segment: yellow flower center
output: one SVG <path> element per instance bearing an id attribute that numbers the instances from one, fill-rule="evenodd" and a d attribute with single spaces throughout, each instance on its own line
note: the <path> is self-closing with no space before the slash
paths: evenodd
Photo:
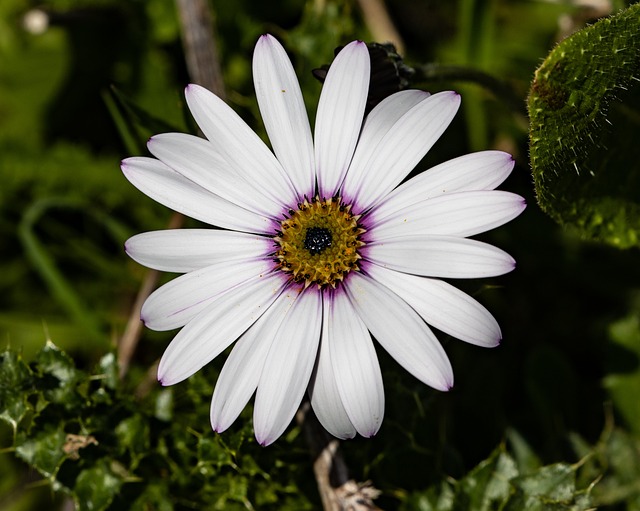
<path id="1" fill-rule="evenodd" d="M 358 262 L 361 257 L 357 250 L 365 244 L 358 238 L 366 231 L 357 223 L 360 216 L 351 214 L 351 206 L 343 204 L 340 198 L 321 199 L 317 197 L 310 201 L 306 200 L 298 205 L 298 210 L 289 209 L 289 216 L 282 221 L 275 240 L 277 245 L 275 256 L 281 270 L 290 274 L 296 282 L 304 283 L 306 287 L 314 283 L 321 287 L 328 285 L 334 288 L 351 271 L 359 271 Z"/>

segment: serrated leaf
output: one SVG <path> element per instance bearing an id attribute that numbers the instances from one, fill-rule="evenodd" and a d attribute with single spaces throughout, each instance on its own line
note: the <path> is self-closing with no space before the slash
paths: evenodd
<path id="1" fill-rule="evenodd" d="M 628 432 L 616 428 L 611 430 L 605 430 L 599 442 L 594 446 L 590 446 L 581 438 L 576 435 L 572 439 L 574 449 L 578 448 L 580 454 L 589 453 L 582 458 L 583 463 L 579 473 L 579 479 L 583 485 L 593 485 L 593 489 L 589 496 L 593 507 L 599 509 L 640 509 L 640 440 Z"/>
<path id="2" fill-rule="evenodd" d="M 575 467 L 564 463 L 556 464 L 542 467 L 533 473 L 515 478 L 510 482 L 529 497 L 538 497 L 553 501 L 567 501 L 571 500 L 575 491 Z"/>
<path id="3" fill-rule="evenodd" d="M 17 352 L 7 351 L 0 355 L 0 418 L 10 424 L 15 432 L 18 424 L 32 407 L 27 400 L 29 393 L 29 389 L 32 384 L 32 373 Z"/>
<path id="4" fill-rule="evenodd" d="M 456 482 L 443 481 L 440 485 L 410 496 L 403 504 L 402 511 L 487 511 L 494 510 L 509 511 L 536 510 L 543 511 L 556 510 L 586 511 L 592 505 L 590 491 L 576 488 L 576 472 L 579 466 L 560 463 L 541 467 L 521 475 L 515 462 L 502 444 L 485 460 L 481 462 L 463 478 Z"/>
<path id="5" fill-rule="evenodd" d="M 16 442 L 15 452 L 18 457 L 40 472 L 44 476 L 50 480 L 54 479 L 60 466 L 67 457 L 65 450 L 66 435 L 61 428 L 52 425 L 46 429 L 28 437 L 21 435 Z"/>
<path id="6" fill-rule="evenodd" d="M 118 367 L 116 355 L 113 353 L 108 353 L 101 358 L 98 367 L 102 374 L 104 384 L 109 388 L 113 390 L 117 388 L 119 381 Z"/>
<path id="7" fill-rule="evenodd" d="M 74 489 L 75 498 L 78 511 L 101 511 L 107 509 L 122 486 L 122 479 L 112 469 L 106 460 L 102 460 L 92 468 L 84 470 L 78 475 Z"/>
<path id="8" fill-rule="evenodd" d="M 487 510 L 494 509 L 495 502 L 502 502 L 507 499 L 511 491 L 509 481 L 518 475 L 517 467 L 510 455 L 506 453 L 504 446 L 499 446 L 488 459 L 482 462 L 460 481 L 458 493 L 465 494 L 469 509 Z"/>
<path id="9" fill-rule="evenodd" d="M 84 399 L 78 394 L 77 388 L 78 383 L 85 379 L 86 375 L 82 372 L 76 369 L 73 360 L 62 351 L 55 346 L 52 342 L 48 341 L 43 349 L 37 354 L 36 362 L 41 382 L 39 385 L 48 401 L 62 405 L 68 408 L 73 408 L 79 405 Z"/>
<path id="10" fill-rule="evenodd" d="M 640 245 L 640 160 L 637 156 L 637 135 L 640 129 L 640 4 L 636 4 L 614 16 L 604 19 L 564 40 L 553 50 L 536 72 L 528 102 L 530 121 L 530 157 L 539 205 L 558 222 L 576 229 L 584 237 L 609 243 L 622 248 Z"/>
<path id="11" fill-rule="evenodd" d="M 205 435 L 199 438 L 198 437 L 197 452 L 198 459 L 205 465 L 214 465 L 218 468 L 234 464 L 233 460 L 229 452 L 223 448 L 217 438 Z"/>
<path id="12" fill-rule="evenodd" d="M 640 502 L 640 465 L 640 441 L 624 431 L 616 429 L 610 435 L 605 446 L 605 453 L 609 466 L 607 476 L 603 482 L 596 487 L 599 491 L 598 500 L 604 505 L 625 502 L 630 505 L 629 509 L 638 509 L 631 504 Z"/>
<path id="13" fill-rule="evenodd" d="M 503 511 L 519 511 L 523 509 L 535 511 L 586 511 L 592 508 L 590 490 L 577 490 L 576 485 L 576 476 L 577 466 L 564 463 L 557 463 L 542 467 L 534 472 L 514 478 L 511 482 L 516 491 L 505 507 Z"/>
<path id="14" fill-rule="evenodd" d="M 126 451 L 130 454 L 132 461 L 132 468 L 136 467 L 140 459 L 146 455 L 149 449 L 150 445 L 149 439 L 150 433 L 148 421 L 140 415 L 134 415 L 122 421 L 118 425 L 114 430 L 118 439 L 118 445 L 122 451 Z"/>
<path id="15" fill-rule="evenodd" d="M 22 388 L 18 388 L 23 378 L 14 377 L 11 363 L 0 369 L 0 382 L 4 371 L 7 392 L 22 393 L 32 409 L 31 421 L 19 421 L 13 449 L 16 455 L 45 477 L 54 492 L 62 492 L 73 498 L 78 510 L 107 510 L 122 509 L 172 511 L 175 506 L 193 509 L 310 509 L 308 494 L 297 486 L 307 477 L 299 469 L 299 459 L 307 460 L 307 456 L 288 449 L 266 451 L 254 441 L 250 421 L 222 436 L 212 433 L 208 421 L 211 388 L 209 374 L 197 374 L 172 405 L 171 420 L 158 420 L 154 413 L 157 407 L 157 393 L 165 393 L 165 389 L 154 389 L 149 396 L 139 398 L 124 389 L 121 381 L 113 378 L 115 360 L 110 356 L 104 357 L 92 375 L 76 369 L 73 360 L 50 343 L 38 354 L 29 367 L 23 363 L 24 375 L 30 376 Z M 10 354 L 5 360 L 19 361 L 18 355 Z"/>

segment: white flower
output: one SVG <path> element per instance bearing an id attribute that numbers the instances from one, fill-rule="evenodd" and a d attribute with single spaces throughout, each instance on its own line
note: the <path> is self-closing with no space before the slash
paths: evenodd
<path id="1" fill-rule="evenodd" d="M 512 156 L 498 151 L 479 152 L 451 160 L 400 184 L 447 128 L 459 107 L 460 97 L 452 91 L 432 95 L 416 90 L 401 91 L 385 99 L 363 120 L 371 65 L 366 45 L 358 40 L 347 45 L 332 63 L 321 93 L 313 138 L 296 75 L 283 47 L 267 34 L 258 40 L 253 59 L 253 75 L 258 102 L 273 149 L 273 153 L 227 104 L 201 86 L 189 85 L 186 90 L 187 105 L 207 139 L 176 133 L 153 136 L 147 145 L 155 158 L 135 157 L 122 161 L 123 174 L 144 193 L 168 207 L 220 229 L 169 230 L 139 234 L 126 241 L 126 251 L 135 261 L 157 270 L 185 273 L 152 293 L 144 305 L 141 318 L 153 330 L 181 329 L 165 351 L 157 375 L 163 385 L 172 385 L 188 378 L 234 343 L 217 382 L 211 406 L 211 426 L 219 433 L 230 426 L 255 392 L 254 425 L 257 440 L 265 446 L 276 440 L 288 426 L 308 388 L 313 409 L 323 426 L 336 437 L 371 436 L 379 430 L 384 414 L 383 382 L 372 336 L 394 359 L 419 380 L 436 389 L 449 390 L 454 378 L 447 355 L 427 324 L 464 341 L 489 348 L 498 345 L 502 334 L 493 316 L 475 300 L 441 279 L 490 277 L 512 271 L 515 261 L 502 250 L 467 237 L 495 228 L 515 218 L 525 207 L 522 197 L 495 189 L 513 169 Z"/>

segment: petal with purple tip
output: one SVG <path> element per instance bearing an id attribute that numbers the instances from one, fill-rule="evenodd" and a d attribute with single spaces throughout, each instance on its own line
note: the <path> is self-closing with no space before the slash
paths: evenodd
<path id="1" fill-rule="evenodd" d="M 159 231 L 152 231 L 136 235 L 127 240 L 125 244 L 125 251 L 132 259 L 146 267 L 162 271 L 185 273 L 223 262 L 259 260 L 273 251 L 273 242 L 264 236 L 232 231 L 213 229 L 168 229 Z"/>
<path id="2" fill-rule="evenodd" d="M 122 160 L 122 172 L 128 180 L 141 191 L 156 201 L 173 210 L 211 225 L 234 230 L 258 233 L 264 233 L 270 231 L 272 226 L 272 220 L 240 207 L 212 193 L 184 177 L 160 161 L 151 158 L 141 157 L 135 157 Z"/>
<path id="3" fill-rule="evenodd" d="M 256 95 L 264 123 L 276 156 L 293 182 L 300 200 L 304 195 L 312 196 L 315 186 L 315 167 L 313 143 L 309 122 L 300 87 L 292 65 L 282 45 L 273 36 L 265 35 L 259 39 L 254 52 L 253 63 L 253 75 Z"/>
<path id="4" fill-rule="evenodd" d="M 290 293 L 282 293 L 273 304 L 237 341 L 225 363 L 216 384 L 212 399 L 210 416 L 212 427 L 218 433 L 224 431 L 234 422 L 257 388 L 267 356 L 281 323 L 293 304 L 295 298 Z"/>
<path id="5" fill-rule="evenodd" d="M 308 289 L 299 295 L 283 320 L 267 355 L 256 393 L 254 412 L 254 426 L 256 438 L 261 445 L 268 445 L 274 442 L 286 429 L 296 412 L 307 388 L 315 362 L 320 338 L 322 319 L 322 302 L 320 294 L 313 289 Z M 284 292 L 297 293 L 294 288 Z"/>
<path id="6" fill-rule="evenodd" d="M 502 337 L 500 328 L 496 320 L 487 309 L 470 296 L 448 283 L 441 280 L 416 276 L 391 270 L 372 264 L 367 269 L 369 275 L 375 280 L 383 284 L 403 299 L 429 324 L 451 336 L 472 344 L 484 347 L 494 347 L 498 345 Z"/>
<path id="7" fill-rule="evenodd" d="M 402 366 L 422 382 L 436 389 L 446 391 L 453 387 L 453 372 L 447 356 L 439 342 L 428 327 L 411 307 L 397 295 L 381 284 L 370 278 L 359 273 L 352 273 L 345 287 L 349 300 L 372 334 L 387 352 Z"/>
<path id="8" fill-rule="evenodd" d="M 400 117 L 381 139 L 374 145 L 364 138 L 358 145 L 354 161 L 344 182 L 343 190 L 347 197 L 353 197 L 361 210 L 366 210 L 378 202 L 403 180 L 441 136 L 455 115 L 460 104 L 460 97 L 457 93 L 446 91 L 425 98 Z M 357 153 L 364 153 L 362 157 Z"/>
<path id="9" fill-rule="evenodd" d="M 231 170 L 269 197 L 271 201 L 285 205 L 295 204 L 297 199 L 294 187 L 286 173 L 274 155 L 257 135 L 226 103 L 205 88 L 192 84 L 187 87 L 185 94 L 188 106 L 196 122 L 216 151 L 227 163 Z"/>
<path id="10" fill-rule="evenodd" d="M 370 78 L 370 59 L 366 44 L 355 40 L 343 48 L 332 63 L 323 86 L 318 106 L 314 133 L 316 168 L 320 196 L 329 197 L 335 195 L 346 174 L 356 146 L 362 125 Z"/>
<path id="11" fill-rule="evenodd" d="M 161 358 L 158 369 L 158 378 L 163 385 L 173 385 L 191 376 L 216 357 L 232 343 L 266 311 L 282 291 L 283 281 L 281 275 L 273 274 L 255 278 L 225 293 L 194 318 L 174 337 Z"/>
<path id="12" fill-rule="evenodd" d="M 380 241 L 390 238 L 408 235 L 442 235 L 466 237 L 475 235 L 498 227 L 517 217 L 527 207 L 523 198 L 513 193 L 501 191 L 470 191 L 456 193 L 444 194 L 434 198 L 425 200 L 387 214 L 384 205 L 372 212 L 368 220 L 372 224 L 370 235 L 373 239 Z"/>
<path id="13" fill-rule="evenodd" d="M 366 245 L 366 258 L 383 267 L 407 273 L 431 277 L 452 278 L 481 278 L 501 275 L 512 271 L 516 265 L 514 259 L 503 251 L 491 245 L 479 241 L 449 236 L 401 236 L 381 241 L 376 241 Z"/>
<path id="14" fill-rule="evenodd" d="M 327 322 L 323 327 L 327 329 L 327 345 L 339 395 L 350 421 L 358 432 L 365 437 L 374 436 L 380 428 L 384 413 L 384 392 L 381 371 L 371 337 L 364 323 L 354 309 L 344 292 L 337 291 L 325 302 L 328 309 Z"/>

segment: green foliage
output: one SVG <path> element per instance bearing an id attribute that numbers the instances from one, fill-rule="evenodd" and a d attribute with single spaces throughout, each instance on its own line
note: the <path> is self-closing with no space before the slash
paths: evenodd
<path id="1" fill-rule="evenodd" d="M 561 510 L 584 511 L 591 508 L 590 488 L 578 488 L 576 484 L 576 474 L 579 466 L 559 463 L 523 472 L 514 459 L 506 450 L 505 446 L 501 444 L 488 459 L 483 461 L 463 478 L 457 481 L 447 480 L 425 492 L 416 493 L 410 497 L 402 508 L 403 511 L 482 511 L 495 510 L 508 511 L 531 510 Z"/>
<path id="2" fill-rule="evenodd" d="M 609 370 L 604 382 L 611 396 L 615 406 L 627 425 L 635 434 L 640 435 L 640 375 L 640 295 L 636 295 L 632 303 L 632 309 L 629 315 L 613 323 L 609 329 L 610 344 L 608 348 L 608 360 Z"/>
<path id="3" fill-rule="evenodd" d="M 114 354 L 104 355 L 93 373 L 87 374 L 52 343 L 48 343 L 28 365 L 17 352 L 9 350 L 0 355 L 0 419 L 12 427 L 14 454 L 39 472 L 55 491 L 70 496 L 79 510 L 154 509 L 164 510 L 201 509 L 310 509 L 318 504 L 307 472 L 296 468 L 307 459 L 303 449 L 298 449 L 297 433 L 283 438 L 280 446 L 265 450 L 253 440 L 250 421 L 222 436 L 210 432 L 206 419 L 210 389 L 202 374 L 191 378 L 176 401 L 173 388 L 157 390 L 145 396 L 136 396 L 118 380 Z M 594 447 L 573 435 L 574 450 L 583 461 L 542 466 L 528 444 L 514 431 L 509 432 L 510 451 L 503 442 L 490 456 L 457 481 L 447 476 L 426 490 L 413 492 L 403 497 L 402 511 L 567 510 L 577 511 L 591 509 L 594 504 L 640 500 L 640 441 L 619 430 L 607 430 Z"/>
<path id="4" fill-rule="evenodd" d="M 22 363 L 18 354 L 14 352 L 6 352 L 3 357 L 2 371 L 0 373 L 0 386 L 2 409 L 0 417 L 4 421 L 10 424 L 15 435 L 18 425 L 29 411 L 31 407 L 28 401 L 29 394 L 27 390 L 32 384 L 31 377 L 31 373 L 26 366 Z"/>
<path id="5" fill-rule="evenodd" d="M 575 229 L 584 237 L 606 242 L 622 248 L 640 245 L 640 161 L 637 157 L 637 134 L 640 129 L 640 5 L 636 4 L 614 16 L 604 19 L 564 40 L 550 54 L 536 72 L 528 102 L 530 118 L 530 154 L 538 201 L 541 207 L 557 221 Z"/>
<path id="6" fill-rule="evenodd" d="M 579 484 L 590 485 L 593 507 L 599 509 L 625 509 L 634 510 L 639 508 L 640 504 L 640 442 L 637 437 L 619 428 L 614 427 L 610 420 L 596 445 L 590 445 L 582 438 L 576 434 L 571 435 L 571 444 L 576 453 L 583 456 L 578 476 Z"/>
<path id="7" fill-rule="evenodd" d="M 69 356 L 48 342 L 29 366 L 15 350 L 0 354 L 0 418 L 13 429 L 13 449 L 16 456 L 38 471 L 56 492 L 61 492 L 73 498 L 79 510 L 164 509 L 309 509 L 312 502 L 307 498 L 309 474 L 296 468 L 307 457 L 304 451 L 289 447 L 264 449 L 253 440 L 250 421 L 244 421 L 244 426 L 223 436 L 213 433 L 208 426 L 208 403 L 211 390 L 204 377 L 194 377 L 177 401 L 167 401 L 165 396 L 173 394 L 171 389 L 159 390 L 143 397 L 136 397 L 118 381 L 115 357 L 111 354 L 104 356 L 92 374 L 79 370 Z"/>
<path id="8" fill-rule="evenodd" d="M 124 306 L 136 285 L 121 246 L 125 239 L 140 228 L 132 228 L 133 223 L 156 229 L 166 224 L 170 214 L 130 186 L 117 168 L 124 153 L 102 98 L 114 82 L 146 107 L 152 102 L 156 116 L 180 118 L 180 103 L 166 100 L 174 93 L 177 98 L 181 87 L 174 89 L 174 78 L 167 55 L 153 40 L 159 34 L 145 34 L 140 2 L 69 2 L 54 0 L 38 5 L 52 16 L 50 28 L 42 34 L 31 34 L 23 30 L 22 20 L 32 6 L 21 0 L 7 0 L 0 9 L 0 47 L 0 89 L 0 229 L 3 241 L 0 250 L 0 338 L 22 348 L 29 358 L 48 335 L 63 340 L 65 348 L 73 348 L 76 353 L 108 348 L 108 332 L 124 323 L 127 314 Z M 155 22 L 165 27 L 176 23 L 174 2 L 168 0 L 148 3 Z M 105 45 L 100 31 L 116 23 L 120 35 Z M 125 26 L 116 22 L 123 18 L 129 21 Z M 134 33 L 137 39 L 135 44 L 129 39 Z M 102 9 L 111 15 L 101 17 Z"/>

